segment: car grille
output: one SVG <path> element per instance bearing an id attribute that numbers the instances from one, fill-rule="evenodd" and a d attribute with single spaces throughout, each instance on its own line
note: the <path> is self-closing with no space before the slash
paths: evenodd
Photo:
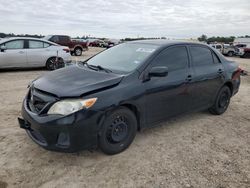
<path id="1" fill-rule="evenodd" d="M 27 105 L 31 111 L 37 114 L 43 114 L 47 113 L 47 112 L 50 107 L 57 99 L 57 97 L 53 95 L 35 88 L 34 86 L 31 86 L 28 94 L 27 101 Z"/>

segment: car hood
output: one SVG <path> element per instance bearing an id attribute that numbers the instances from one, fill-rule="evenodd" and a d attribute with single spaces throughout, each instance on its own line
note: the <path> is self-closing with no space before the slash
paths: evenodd
<path id="1" fill-rule="evenodd" d="M 122 80 L 123 76 L 118 74 L 111 73 L 107 73 L 103 71 L 99 71 L 91 70 L 82 66 L 77 65 L 74 65 L 54 71 L 53 71 L 37 79 L 33 82 L 33 86 L 37 89 L 56 95 L 58 97 L 79 97 L 85 94 L 97 92 L 101 90 L 113 87 L 118 84 Z"/>

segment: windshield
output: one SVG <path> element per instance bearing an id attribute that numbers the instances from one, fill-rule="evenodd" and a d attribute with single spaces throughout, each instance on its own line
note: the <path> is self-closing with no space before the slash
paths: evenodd
<path id="1" fill-rule="evenodd" d="M 51 35 L 47 35 L 49 36 L 46 36 L 42 39 L 46 40 L 48 40 L 53 36 Z"/>
<path id="2" fill-rule="evenodd" d="M 98 65 L 111 70 L 114 71 L 124 72 L 126 73 L 130 72 L 134 70 L 148 57 L 156 50 L 158 46 L 149 44 L 124 43 L 113 47 L 104 51 L 87 61 L 88 64 L 91 65 L 98 66 Z"/>

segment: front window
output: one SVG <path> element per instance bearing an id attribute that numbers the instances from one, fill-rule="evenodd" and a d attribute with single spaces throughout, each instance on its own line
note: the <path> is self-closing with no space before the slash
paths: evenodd
<path id="1" fill-rule="evenodd" d="M 7 49 L 23 49 L 24 47 L 24 40 L 16 40 L 8 42 L 7 42 L 3 45 L 6 46 Z"/>
<path id="2" fill-rule="evenodd" d="M 155 58 L 154 62 L 154 66 L 165 66 L 167 67 L 169 71 L 173 71 L 177 70 L 184 69 L 188 66 L 188 55 L 186 47 L 182 46 L 177 46 L 175 47 L 167 48 L 167 49 L 163 51 Z"/>
<path id="3" fill-rule="evenodd" d="M 87 61 L 88 64 L 97 66 L 99 65 L 105 68 L 109 69 L 113 71 L 125 72 L 126 73 L 130 72 L 134 70 L 142 64 L 144 60 L 146 60 L 158 47 L 159 46 L 149 44 L 129 43 L 124 43 L 111 48 L 106 50 Z"/>

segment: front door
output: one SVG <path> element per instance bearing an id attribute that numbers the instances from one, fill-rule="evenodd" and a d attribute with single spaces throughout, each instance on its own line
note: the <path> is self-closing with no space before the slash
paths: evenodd
<path id="1" fill-rule="evenodd" d="M 168 68 L 168 75 L 165 77 L 151 77 L 149 81 L 145 82 L 144 85 L 146 92 L 145 96 L 146 118 L 147 123 L 149 126 L 156 123 L 160 122 L 168 118 L 187 111 L 191 109 L 192 101 L 192 90 L 190 86 L 192 75 L 192 71 L 189 67 L 189 59 L 186 46 L 173 46 L 175 47 L 170 47 L 162 51 L 152 62 L 149 69 L 156 66 L 164 66 Z"/>
<path id="2" fill-rule="evenodd" d="M 1 44 L 1 46 L 5 46 L 6 48 L 6 50 L 0 52 L 0 68 L 4 68 L 19 67 L 27 67 L 27 51 L 24 47 L 24 40 L 14 40 Z"/>

